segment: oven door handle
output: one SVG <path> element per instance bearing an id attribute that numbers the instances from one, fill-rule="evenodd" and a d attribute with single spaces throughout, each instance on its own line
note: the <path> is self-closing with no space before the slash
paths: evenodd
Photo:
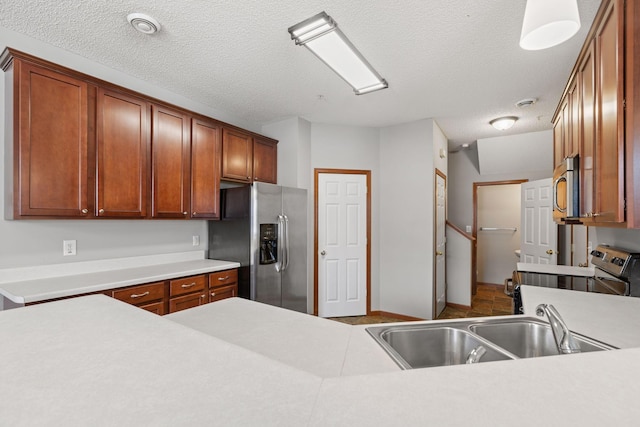
<path id="1" fill-rule="evenodd" d="M 558 204 L 558 199 L 557 194 L 558 190 L 558 186 L 561 181 L 567 181 L 565 176 L 561 176 L 555 180 L 553 186 L 553 209 L 558 211 L 562 213 L 566 213 L 566 208 L 564 209 L 560 208 Z"/>

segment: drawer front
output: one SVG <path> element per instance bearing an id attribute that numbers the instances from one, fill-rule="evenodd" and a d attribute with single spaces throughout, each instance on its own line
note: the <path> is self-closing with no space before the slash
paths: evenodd
<path id="1" fill-rule="evenodd" d="M 165 306 L 164 302 L 157 302 L 153 303 L 147 304 L 137 306 L 140 308 L 161 316 L 165 314 Z"/>
<path id="2" fill-rule="evenodd" d="M 231 269 L 233 270 L 228 270 L 212 273 L 209 276 L 209 287 L 212 288 L 223 285 L 228 285 L 232 284 L 237 283 L 238 275 L 237 269 Z"/>
<path id="3" fill-rule="evenodd" d="M 178 296 L 186 294 L 197 292 L 204 292 L 206 284 L 206 279 L 204 275 L 198 276 L 193 276 L 185 278 L 173 280 L 170 281 L 170 297 Z"/>
<path id="4" fill-rule="evenodd" d="M 202 293 L 198 293 L 194 294 L 189 295 L 176 297 L 169 300 L 169 313 L 172 313 L 186 309 L 196 307 L 203 304 L 207 302 L 206 298 L 206 294 Z"/>
<path id="5" fill-rule="evenodd" d="M 218 301 L 223 299 L 235 297 L 237 294 L 237 284 L 233 284 L 235 285 L 230 285 L 213 288 L 209 290 L 209 302 L 213 302 Z"/>
<path id="6" fill-rule="evenodd" d="M 113 297 L 124 302 L 135 305 L 140 305 L 159 300 L 164 299 L 164 282 L 155 283 L 114 290 L 112 294 Z"/>

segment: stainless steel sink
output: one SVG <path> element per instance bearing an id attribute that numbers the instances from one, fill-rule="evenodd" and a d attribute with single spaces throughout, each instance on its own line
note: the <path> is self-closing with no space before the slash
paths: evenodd
<path id="1" fill-rule="evenodd" d="M 389 325 L 365 328 L 368 332 L 401 368 L 406 369 L 465 364 L 472 354 L 473 350 L 482 346 L 486 352 L 474 362 L 480 363 L 494 361 L 553 355 L 559 354 L 550 326 L 534 318 L 508 318 L 504 319 L 490 318 L 472 321 L 462 321 L 432 324 L 425 323 L 404 325 Z M 582 352 L 616 349 L 614 347 L 579 334 L 573 333 L 573 337 L 579 342 Z"/>
<path id="2" fill-rule="evenodd" d="M 532 319 L 507 319 L 490 323 L 471 324 L 469 328 L 472 332 L 488 340 L 520 358 L 524 358 L 555 355 L 560 355 L 552 331 L 548 324 Z M 580 346 L 581 352 L 588 352 L 613 349 L 613 347 L 576 333 L 572 333 L 574 339 Z"/>
<path id="3" fill-rule="evenodd" d="M 472 351 L 482 346 L 486 351 L 476 362 L 484 362 L 514 359 L 510 355 L 479 337 L 465 330 L 452 327 L 433 327 L 422 325 L 370 327 L 366 329 L 374 338 L 401 367 L 405 369 L 464 364 Z"/>

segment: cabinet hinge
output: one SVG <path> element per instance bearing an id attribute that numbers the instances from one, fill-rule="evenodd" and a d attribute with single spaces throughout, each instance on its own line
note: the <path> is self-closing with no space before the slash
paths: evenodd
<path id="1" fill-rule="evenodd" d="M 622 105 L 623 109 L 626 109 L 626 99 L 623 99 L 622 101 Z"/>

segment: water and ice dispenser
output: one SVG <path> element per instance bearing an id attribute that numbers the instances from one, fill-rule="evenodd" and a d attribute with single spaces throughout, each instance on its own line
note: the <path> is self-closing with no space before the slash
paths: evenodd
<path id="1" fill-rule="evenodd" d="M 260 264 L 272 264 L 277 262 L 278 228 L 278 224 L 260 224 Z"/>

